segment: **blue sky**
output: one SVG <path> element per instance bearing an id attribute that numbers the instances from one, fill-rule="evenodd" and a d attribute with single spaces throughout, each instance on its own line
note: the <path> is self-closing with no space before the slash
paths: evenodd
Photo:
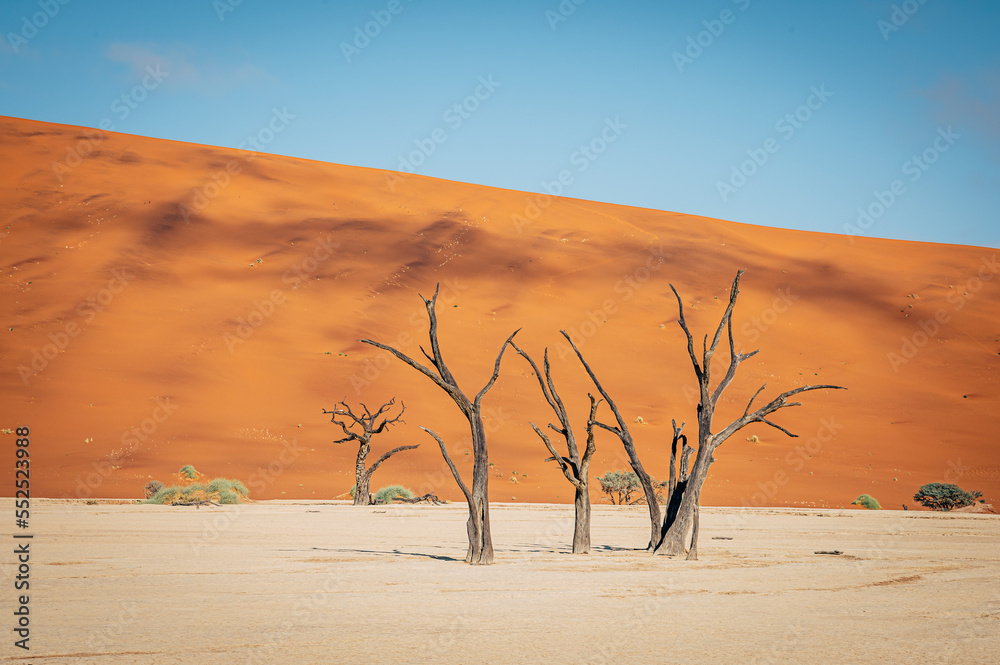
<path id="1" fill-rule="evenodd" d="M 388 0 L 356 1 L 175 0 L 165 1 L 5 0 L 0 7 L 0 114 L 221 146 L 238 147 L 254 135 L 265 152 L 361 166 L 401 170 L 466 182 L 640 206 L 784 228 L 997 247 L 1000 241 L 1000 5 L 992 0 L 733 0 L 654 2 L 591 0 Z M 288 120 L 278 134 L 265 131 L 277 110 Z"/>

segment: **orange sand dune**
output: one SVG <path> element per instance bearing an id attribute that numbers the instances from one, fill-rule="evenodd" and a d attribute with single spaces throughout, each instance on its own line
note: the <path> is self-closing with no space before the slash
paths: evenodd
<path id="1" fill-rule="evenodd" d="M 394 396 L 406 404 L 405 422 L 375 440 L 374 454 L 407 442 L 423 444 L 390 460 L 375 474 L 373 489 L 394 481 L 453 500 L 461 498 L 433 442 L 417 426 L 432 427 L 444 437 L 460 469 L 471 475 L 468 429 L 452 402 L 423 376 L 356 340 L 371 336 L 419 358 L 427 323 L 418 293 L 430 296 L 438 281 L 441 345 L 450 366 L 470 395 L 485 383 L 500 344 L 517 327 L 519 344 L 539 360 L 548 345 L 556 378 L 582 436 L 590 384 L 557 332 L 569 330 L 629 420 L 648 470 L 664 477 L 672 417 L 695 429 L 694 381 L 668 282 L 679 288 L 696 335 L 714 329 L 736 269 L 747 268 L 734 320 L 738 345 L 761 352 L 742 366 L 716 422 L 739 414 L 756 387 L 767 381 L 764 398 L 805 383 L 843 384 L 849 391 L 807 393 L 801 407 L 781 411 L 775 420 L 801 437 L 793 440 L 766 426 L 749 427 L 721 447 L 703 496 L 706 504 L 842 506 L 863 492 L 896 509 L 923 483 L 950 480 L 1000 503 L 998 376 L 1000 325 L 997 250 L 840 236 L 757 227 L 682 214 L 557 198 L 381 171 L 5 118 L 0 123 L 2 152 L 0 427 L 31 426 L 32 491 L 43 497 L 137 497 L 149 479 L 169 481 L 184 463 L 207 475 L 243 479 L 255 498 L 329 498 L 352 486 L 354 447 L 332 444 L 339 431 L 321 412 L 341 400 L 376 407 Z M 528 424 L 551 420 L 524 359 L 508 353 L 499 380 L 484 401 L 495 473 L 490 494 L 499 501 L 569 501 L 572 493 Z M 594 475 L 626 465 L 618 439 L 600 433 Z M 13 494 L 13 435 L 5 435 L 3 473 L 1 495 Z M 715 372 L 720 377 L 729 354 L 720 352 Z"/>

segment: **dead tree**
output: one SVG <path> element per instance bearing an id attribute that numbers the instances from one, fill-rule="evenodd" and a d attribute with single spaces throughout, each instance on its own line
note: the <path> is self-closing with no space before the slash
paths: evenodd
<path id="1" fill-rule="evenodd" d="M 661 514 L 660 508 L 652 478 L 645 470 L 636 452 L 633 440 L 626 423 L 614 401 L 603 387 L 571 338 L 565 331 L 559 331 L 566 338 L 598 390 L 611 409 L 619 426 L 615 427 L 594 420 L 593 424 L 613 433 L 620 439 L 629 458 L 630 465 L 638 477 L 648 506 L 651 526 L 651 534 L 647 549 L 653 549 L 659 541 L 662 529 Z"/>
<path id="2" fill-rule="evenodd" d="M 736 352 L 732 330 L 732 314 L 739 292 L 739 280 L 744 271 L 739 270 L 733 282 L 729 302 L 710 345 L 706 334 L 703 340 L 703 347 L 700 362 L 694 351 L 694 340 L 685 320 L 682 300 L 674 286 L 670 285 L 678 304 L 678 322 L 687 339 L 687 348 L 700 388 L 700 402 L 698 406 L 698 444 L 694 463 L 687 478 L 678 482 L 671 496 L 670 505 L 676 504 L 676 511 L 668 510 L 656 554 L 676 555 L 687 554 L 689 559 L 697 559 L 697 546 L 700 496 L 709 468 L 714 461 L 713 454 L 722 443 L 739 430 L 754 422 L 760 422 L 775 428 L 792 437 L 798 436 L 768 419 L 769 415 L 785 407 L 801 406 L 800 402 L 787 402 L 788 398 L 802 392 L 824 389 L 845 389 L 834 385 L 807 385 L 781 393 L 770 402 L 754 411 L 750 411 L 754 401 L 765 388 L 766 383 L 759 388 L 750 399 L 741 417 L 733 421 L 716 433 L 712 433 L 712 421 L 719 399 L 734 379 L 739 364 L 757 354 L 757 350 L 745 354 Z M 726 373 L 715 388 L 711 390 L 711 362 L 725 328 L 728 332 L 730 362 Z M 674 422 L 674 450 L 681 431 Z M 686 462 L 682 452 L 681 473 L 686 473 Z"/>
<path id="3" fill-rule="evenodd" d="M 589 492 L 589 467 L 596 448 L 594 437 L 594 431 L 596 412 L 600 401 L 595 399 L 593 395 L 588 393 L 591 405 L 590 414 L 586 425 L 587 439 L 583 455 L 581 457 L 566 409 L 552 379 L 547 347 L 543 357 L 544 376 L 532 358 L 511 341 L 511 345 L 517 353 L 526 359 L 533 369 L 545 398 L 559 421 L 559 427 L 552 423 L 547 426 L 565 438 L 567 454 L 562 456 L 556 449 L 547 434 L 536 426 L 534 422 L 529 423 L 546 447 L 552 456 L 544 461 L 554 461 L 558 463 L 563 474 L 575 489 L 574 508 L 575 512 L 574 531 L 572 550 L 574 554 L 587 554 L 590 550 L 590 528 L 591 506 Z"/>
<path id="4" fill-rule="evenodd" d="M 439 347 L 437 331 L 438 327 L 435 308 L 439 290 L 439 283 L 432 298 L 428 300 L 422 296 L 429 319 L 430 354 L 421 347 L 422 354 L 432 363 L 433 370 L 417 362 L 394 348 L 369 339 L 363 339 L 359 341 L 387 351 L 426 376 L 448 394 L 468 421 L 471 432 L 473 455 L 473 477 L 471 490 L 463 481 L 448 452 L 444 443 L 436 433 L 429 429 L 421 427 L 438 442 L 443 456 L 456 481 L 466 498 L 470 513 L 467 528 L 469 545 L 465 561 L 471 564 L 489 564 L 493 562 L 494 554 L 490 531 L 488 495 L 489 462 L 486 435 L 481 412 L 481 400 L 498 378 L 501 360 L 506 349 L 518 331 L 511 334 L 501 348 L 496 358 L 492 376 L 471 401 L 459 387 L 455 378 L 446 365 Z"/>
<path id="5" fill-rule="evenodd" d="M 401 411 L 394 418 L 382 417 L 394 404 L 395 397 L 389 402 L 384 404 L 373 414 L 363 402 L 364 414 L 355 414 L 345 401 L 340 402 L 340 406 L 331 411 L 323 410 L 323 414 L 331 414 L 331 422 L 341 427 L 346 437 L 333 442 L 337 444 L 356 440 L 359 444 L 356 460 L 356 484 L 353 504 L 362 506 L 371 505 L 371 498 L 369 487 L 371 477 L 381 464 L 397 453 L 406 450 L 418 448 L 419 444 L 399 446 L 385 453 L 370 467 L 366 468 L 366 459 L 370 452 L 372 435 L 381 433 L 389 426 L 402 421 L 402 415 L 405 410 L 405 405 L 401 404 Z M 351 430 L 356 426 L 360 426 L 360 433 Z M 376 423 L 381 416 L 382 421 L 376 425 Z M 342 416 L 343 420 L 338 420 L 338 416 Z"/>

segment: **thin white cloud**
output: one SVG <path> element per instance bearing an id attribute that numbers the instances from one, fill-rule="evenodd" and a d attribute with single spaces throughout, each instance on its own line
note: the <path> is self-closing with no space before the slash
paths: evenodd
<path id="1" fill-rule="evenodd" d="M 137 43 L 115 42 L 105 47 L 104 54 L 111 61 L 127 65 L 133 76 L 144 76 L 149 68 L 158 68 L 169 75 L 166 81 L 169 85 L 194 88 L 207 93 L 224 92 L 233 88 L 274 80 L 267 72 L 249 63 L 234 65 L 219 63 L 210 59 L 198 57 L 193 48 L 185 45 L 162 46 L 152 43 Z"/>

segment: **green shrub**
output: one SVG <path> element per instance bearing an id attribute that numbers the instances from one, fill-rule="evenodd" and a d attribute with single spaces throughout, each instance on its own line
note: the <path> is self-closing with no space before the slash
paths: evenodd
<path id="1" fill-rule="evenodd" d="M 851 505 L 858 505 L 869 510 L 880 510 L 881 508 L 879 502 L 868 494 L 862 494 L 853 501 Z"/>
<path id="2" fill-rule="evenodd" d="M 163 487 L 143 502 L 143 503 L 154 504 L 167 504 L 172 503 L 180 492 L 182 488 L 174 486 L 175 487 Z"/>
<path id="3" fill-rule="evenodd" d="M 219 477 L 212 480 L 207 486 L 208 493 L 218 493 L 228 489 L 244 496 L 249 496 L 249 491 L 241 481 L 223 478 Z"/>
<path id="4" fill-rule="evenodd" d="M 396 497 L 413 498 L 413 493 L 408 489 L 399 485 L 392 485 L 381 488 L 377 491 L 373 498 L 374 503 L 379 504 L 387 504 L 392 502 Z"/>
<path id="5" fill-rule="evenodd" d="M 192 465 L 184 465 L 178 472 L 184 475 L 190 479 L 194 479 L 197 477 L 198 473 Z"/>
<path id="6" fill-rule="evenodd" d="M 223 488 L 219 493 L 219 504 L 236 504 L 240 503 L 240 496 L 230 488 Z"/>
<path id="7" fill-rule="evenodd" d="M 357 486 L 355 483 L 350 490 L 350 495 L 352 498 L 352 500 L 355 496 L 357 491 Z"/>
<path id="8" fill-rule="evenodd" d="M 610 499 L 612 503 L 620 505 L 632 503 L 632 495 L 642 488 L 635 472 L 631 471 L 615 470 L 597 478 L 602 490 Z"/>
<path id="9" fill-rule="evenodd" d="M 938 483 L 931 483 L 921 486 L 914 496 L 914 500 L 932 510 L 949 511 L 953 509 L 973 505 L 983 494 L 977 491 L 966 492 L 954 484 Z"/>

